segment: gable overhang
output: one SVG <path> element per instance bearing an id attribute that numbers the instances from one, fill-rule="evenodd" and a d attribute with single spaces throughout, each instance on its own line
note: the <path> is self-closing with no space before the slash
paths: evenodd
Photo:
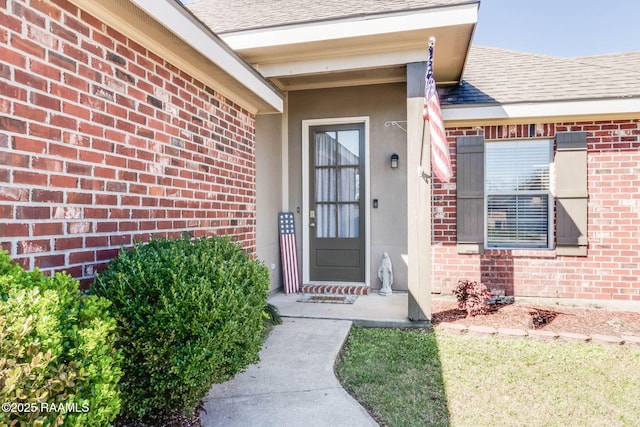
<path id="1" fill-rule="evenodd" d="M 532 123 L 541 122 L 587 120 L 591 121 L 606 120 L 640 119 L 640 97 L 622 98 L 539 102 L 509 103 L 494 105 L 476 105 L 442 106 L 442 115 L 446 127 L 454 127 L 499 124 L 511 124 L 528 122 Z"/>
<path id="2" fill-rule="evenodd" d="M 283 111 L 283 95 L 213 33 L 192 15 L 177 0 L 69 0 L 77 6 L 154 53 L 253 113 L 263 112 L 272 113 Z"/>
<path id="3" fill-rule="evenodd" d="M 429 37 L 436 37 L 434 75 L 439 84 L 458 83 L 461 78 L 478 17 L 479 1 L 471 1 L 462 4 L 327 20 L 234 32 L 222 33 L 221 38 L 233 49 L 282 90 L 293 90 L 406 81 L 405 64 L 426 61 Z"/>

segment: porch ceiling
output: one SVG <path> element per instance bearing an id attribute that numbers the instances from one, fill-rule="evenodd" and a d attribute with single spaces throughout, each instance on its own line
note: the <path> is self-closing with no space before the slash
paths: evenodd
<path id="1" fill-rule="evenodd" d="M 282 90 L 294 90 L 406 81 L 405 64 L 426 60 L 429 37 L 436 37 L 434 65 L 435 77 L 439 84 L 458 83 L 461 78 L 477 20 L 478 3 L 472 3 L 404 12 L 317 22 L 226 33 L 221 35 L 225 42 Z"/>

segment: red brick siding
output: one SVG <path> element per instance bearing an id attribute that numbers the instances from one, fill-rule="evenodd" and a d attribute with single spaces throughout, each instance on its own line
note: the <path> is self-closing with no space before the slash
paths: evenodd
<path id="1" fill-rule="evenodd" d="M 153 236 L 177 236 L 185 232 L 195 236 L 225 233 L 234 237 L 252 254 L 255 250 L 255 117 L 229 99 L 64 0 L 51 2 L 10 0 L 0 3 L 0 245 L 24 266 L 48 271 L 66 270 L 85 282 L 122 247 Z"/>
<path id="2" fill-rule="evenodd" d="M 450 184 L 434 183 L 433 288 L 438 292 L 449 292 L 460 279 L 481 280 L 490 288 L 504 289 L 507 295 L 542 297 L 578 298 L 608 300 L 640 301 L 640 197 L 640 120 L 616 120 L 608 121 L 536 124 L 533 129 L 529 124 L 498 126 L 451 128 L 446 130 L 452 148 L 457 136 L 482 134 L 489 140 L 515 138 L 544 137 L 553 138 L 556 132 L 569 131 L 586 131 L 588 138 L 588 251 L 587 257 L 557 256 L 554 250 L 487 250 L 481 255 L 459 255 L 456 251 L 456 202 L 455 179 Z M 455 172 L 455 152 L 451 154 Z"/>

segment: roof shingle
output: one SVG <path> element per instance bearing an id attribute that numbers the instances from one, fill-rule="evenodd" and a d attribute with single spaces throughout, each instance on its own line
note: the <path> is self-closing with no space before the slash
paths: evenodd
<path id="1" fill-rule="evenodd" d="M 440 92 L 442 105 L 515 103 L 522 102 L 539 102 L 639 97 L 640 93 L 640 52 L 570 58 L 563 58 L 520 52 L 491 47 L 473 46 L 470 51 L 463 77 L 462 83 L 457 86 L 442 88 Z"/>
<path id="2" fill-rule="evenodd" d="M 473 46 L 470 50 L 461 85 L 439 88 L 442 105 L 483 104 L 498 104 L 640 97 L 640 52 L 635 52 L 572 58 L 555 57 L 491 47 Z M 320 2 L 300 0 L 197 0 L 187 5 L 194 15 L 216 32 L 221 33 L 265 28 L 335 19 L 359 18 L 382 13 L 399 13 L 407 11 L 469 3 L 476 0 L 327 0 Z"/>
<path id="3" fill-rule="evenodd" d="M 198 0 L 185 6 L 216 33 L 221 33 L 278 26 L 324 20 L 366 16 L 372 14 L 398 12 L 435 7 L 469 3 L 469 0 L 327 0 L 319 1 L 285 0 Z"/>

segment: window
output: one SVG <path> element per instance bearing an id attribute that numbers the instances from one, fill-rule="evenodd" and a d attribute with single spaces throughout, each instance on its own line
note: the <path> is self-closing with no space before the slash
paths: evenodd
<path id="1" fill-rule="evenodd" d="M 588 195 L 587 182 L 587 132 L 557 132 L 554 140 L 535 140 L 487 142 L 482 135 L 456 137 L 456 227 L 457 251 L 461 254 L 476 254 L 487 248 L 555 248 L 558 256 L 586 256 L 588 247 L 587 228 Z M 549 184 L 549 171 L 552 158 L 555 170 L 553 184 Z"/>
<path id="2" fill-rule="evenodd" d="M 524 141 L 511 141 L 487 142 L 485 148 L 485 212 L 486 230 L 485 240 L 487 248 L 548 248 L 552 239 L 550 222 L 553 207 L 549 181 L 553 144 L 552 140 L 526 140 Z"/>

